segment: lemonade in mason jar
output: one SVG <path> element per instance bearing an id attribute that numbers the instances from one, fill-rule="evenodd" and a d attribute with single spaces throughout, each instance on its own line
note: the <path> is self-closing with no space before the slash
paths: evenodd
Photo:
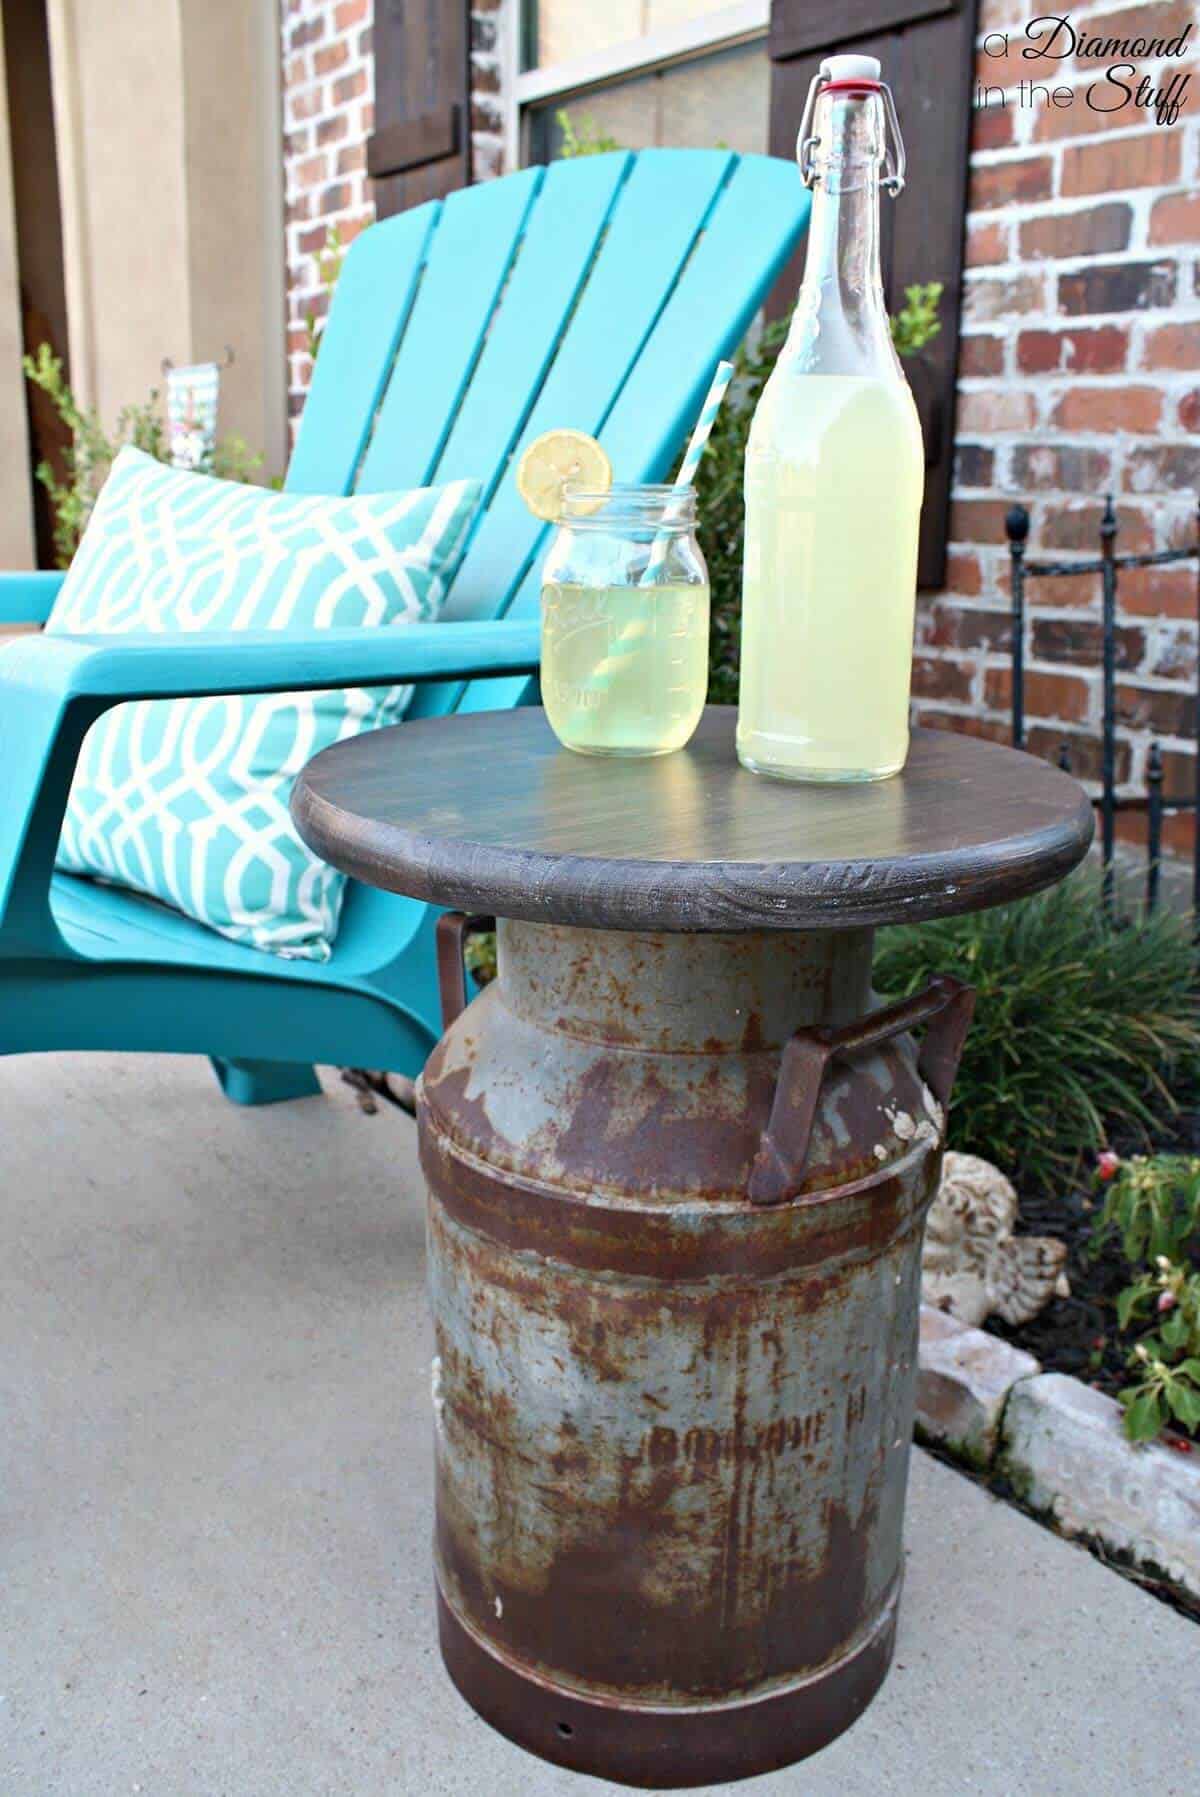
<path id="1" fill-rule="evenodd" d="M 706 564 L 695 538 L 695 494 L 691 488 L 615 484 L 600 492 L 567 486 L 562 493 L 557 530 L 542 575 L 542 697 L 549 722 L 564 746 L 587 755 L 632 757 L 661 755 L 683 747 L 694 732 L 704 707 L 708 674 L 709 588 Z"/>

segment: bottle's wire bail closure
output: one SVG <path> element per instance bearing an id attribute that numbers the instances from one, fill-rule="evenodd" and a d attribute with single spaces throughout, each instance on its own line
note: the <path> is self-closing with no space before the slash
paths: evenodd
<path id="1" fill-rule="evenodd" d="M 878 92 L 884 105 L 887 140 L 885 148 L 885 172 L 881 178 L 881 184 L 895 199 L 905 187 L 906 156 L 892 91 L 886 82 L 862 79 L 852 82 L 831 82 L 826 66 L 823 62 L 809 85 L 799 131 L 797 151 L 801 175 L 805 186 L 812 189 L 818 179 L 814 157 L 821 140 L 812 131 L 816 103 L 821 91 L 828 87 L 854 87 L 862 91 Z"/>

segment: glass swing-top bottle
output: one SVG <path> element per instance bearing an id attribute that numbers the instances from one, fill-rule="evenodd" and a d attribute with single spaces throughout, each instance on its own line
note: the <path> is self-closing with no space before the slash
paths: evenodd
<path id="1" fill-rule="evenodd" d="M 751 421 L 745 466 L 745 529 L 738 756 L 753 771 L 800 781 L 852 782 L 882 779 L 899 771 L 906 760 L 919 517 L 923 493 L 924 455 L 917 411 L 892 343 L 880 272 L 880 189 L 898 194 L 904 183 L 904 154 L 892 100 L 874 57 L 842 54 L 825 59 L 810 88 L 797 146 L 801 175 L 814 192 L 803 283 L 785 344 Z"/>

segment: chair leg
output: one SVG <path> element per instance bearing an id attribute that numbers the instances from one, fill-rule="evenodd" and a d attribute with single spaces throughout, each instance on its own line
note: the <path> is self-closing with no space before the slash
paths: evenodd
<path id="1" fill-rule="evenodd" d="M 226 1097 L 232 1102 L 243 1105 L 261 1105 L 318 1095 L 322 1089 L 314 1069 L 308 1064 L 279 1061 L 229 1060 L 210 1057 L 211 1064 Z"/>

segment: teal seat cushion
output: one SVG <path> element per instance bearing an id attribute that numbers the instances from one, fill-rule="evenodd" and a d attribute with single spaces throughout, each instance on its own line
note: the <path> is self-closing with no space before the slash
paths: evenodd
<path id="1" fill-rule="evenodd" d="M 387 688 L 125 703 L 105 714 L 88 733 L 75 774 L 56 859 L 61 870 L 107 880 L 161 900 L 235 941 L 284 956 L 328 960 L 336 931 L 345 880 L 302 845 L 287 811 L 291 788 L 304 763 L 322 748 L 399 718 L 413 690 L 400 685 Z M 432 488 L 340 499 L 277 493 L 176 470 L 128 447 L 116 459 L 47 624 L 48 631 L 78 634 L 387 627 L 436 618 L 479 498 L 479 483 L 463 480 Z"/>

